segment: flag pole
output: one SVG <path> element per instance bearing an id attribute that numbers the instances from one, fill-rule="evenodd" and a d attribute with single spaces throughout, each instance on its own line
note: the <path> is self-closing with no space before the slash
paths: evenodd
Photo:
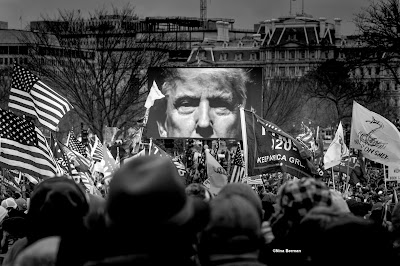
<path id="1" fill-rule="evenodd" d="M 383 165 L 384 179 L 385 194 L 386 197 L 387 195 L 387 190 L 386 175 L 386 169 L 384 163 Z"/>
<path id="2" fill-rule="evenodd" d="M 346 178 L 345 189 L 347 188 L 349 181 L 350 178 L 349 173 L 349 167 L 350 159 L 351 157 L 348 158 L 347 169 L 347 174 Z M 345 190 L 344 191 L 345 193 Z"/>
<path id="3" fill-rule="evenodd" d="M 245 118 L 244 107 L 242 106 L 240 106 L 240 113 L 241 123 L 242 139 L 243 145 L 244 161 L 245 172 L 245 176 L 248 176 L 248 145 L 247 140 L 246 123 Z"/>

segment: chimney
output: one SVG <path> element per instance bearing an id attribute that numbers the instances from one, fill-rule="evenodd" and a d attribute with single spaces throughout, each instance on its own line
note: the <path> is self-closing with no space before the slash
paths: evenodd
<path id="1" fill-rule="evenodd" d="M 217 34 L 217 41 L 222 41 L 226 40 L 224 38 L 224 22 L 222 21 L 218 21 L 216 22 Z"/>
<path id="2" fill-rule="evenodd" d="M 224 25 L 225 25 L 224 29 L 225 37 L 225 41 L 228 42 L 229 42 L 229 22 L 225 22 Z"/>
<path id="3" fill-rule="evenodd" d="M 261 34 L 253 34 L 253 39 L 257 41 L 260 41 L 261 39 Z"/>
<path id="4" fill-rule="evenodd" d="M 326 30 L 326 18 L 322 17 L 319 18 L 320 22 L 320 31 L 319 35 L 320 39 L 323 38 Z"/>
<path id="5" fill-rule="evenodd" d="M 336 18 L 334 19 L 335 23 L 335 38 L 341 38 L 341 23 L 342 19 L 338 18 Z"/>

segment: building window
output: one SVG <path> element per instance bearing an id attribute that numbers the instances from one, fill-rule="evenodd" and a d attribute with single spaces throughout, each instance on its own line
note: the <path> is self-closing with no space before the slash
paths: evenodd
<path id="1" fill-rule="evenodd" d="M 228 57 L 228 54 L 227 53 L 223 53 L 221 54 L 220 55 L 220 61 L 227 61 Z"/>
<path id="2" fill-rule="evenodd" d="M 315 51 L 310 51 L 309 54 L 310 52 L 310 57 L 311 59 L 315 59 L 316 58 Z"/>
<path id="3" fill-rule="evenodd" d="M 241 61 L 243 56 L 243 54 L 242 53 L 239 53 L 235 54 L 235 60 L 237 61 Z"/>
<path id="4" fill-rule="evenodd" d="M 299 67 L 299 73 L 298 71 L 299 76 L 303 76 L 305 73 L 305 67 L 301 66 L 303 67 Z"/>
<path id="5" fill-rule="evenodd" d="M 285 74 L 285 67 L 279 67 L 279 76 L 285 76 L 286 72 Z"/>
<path id="6" fill-rule="evenodd" d="M 8 58 L 4 58 L 4 64 L 7 65 L 8 65 Z"/>
<path id="7" fill-rule="evenodd" d="M 295 52 L 296 51 L 293 50 L 289 51 L 289 58 L 290 60 L 294 60 L 295 58 Z"/>
<path id="8" fill-rule="evenodd" d="M 227 42 L 224 42 L 223 45 L 223 47 L 228 47 L 229 46 Z"/>
<path id="9" fill-rule="evenodd" d="M 205 51 L 201 51 L 199 54 L 199 56 L 201 59 L 205 59 L 206 57 L 206 52 Z"/>
<path id="10" fill-rule="evenodd" d="M 3 63 L 3 58 L 0 58 L 0 65 L 4 64 Z"/>
<path id="11" fill-rule="evenodd" d="M 301 50 L 303 51 L 300 51 L 300 59 L 305 59 L 305 50 Z"/>
<path id="12" fill-rule="evenodd" d="M 238 47 L 243 47 L 243 43 L 241 41 L 238 43 Z"/>
<path id="13" fill-rule="evenodd" d="M 258 60 L 257 53 L 251 53 L 250 55 L 250 59 L 251 61 L 255 61 Z"/>
<path id="14" fill-rule="evenodd" d="M 280 51 L 279 54 L 279 59 L 285 59 L 285 51 Z"/>
<path id="15" fill-rule="evenodd" d="M 275 51 L 272 51 L 271 54 L 271 59 L 275 59 Z"/>
<path id="16" fill-rule="evenodd" d="M 294 77 L 295 75 L 295 67 L 289 67 L 289 75 L 290 77 Z"/>

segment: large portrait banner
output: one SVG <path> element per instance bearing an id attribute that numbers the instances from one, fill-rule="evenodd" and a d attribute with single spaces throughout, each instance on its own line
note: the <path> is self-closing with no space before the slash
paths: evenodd
<path id="1" fill-rule="evenodd" d="M 239 107 L 244 106 L 247 110 L 252 110 L 261 115 L 262 109 L 262 68 L 221 68 L 217 67 L 209 68 L 205 67 L 199 68 L 150 68 L 148 72 L 149 76 L 149 89 L 154 85 L 165 96 L 154 101 L 154 105 L 150 107 L 146 130 L 148 138 L 161 139 L 191 138 L 196 139 L 241 139 L 241 128 Z"/>

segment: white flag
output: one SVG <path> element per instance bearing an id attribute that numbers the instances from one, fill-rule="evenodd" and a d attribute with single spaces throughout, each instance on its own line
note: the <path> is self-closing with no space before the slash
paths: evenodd
<path id="1" fill-rule="evenodd" d="M 393 164 L 400 165 L 400 133 L 396 127 L 388 120 L 380 115 L 369 110 L 354 101 L 353 104 L 352 123 L 351 132 L 350 147 L 362 151 L 364 157 L 385 165 Z"/>
<path id="2" fill-rule="evenodd" d="M 145 104 L 145 108 L 149 109 L 150 107 L 154 105 L 154 101 L 158 99 L 164 98 L 165 97 L 160 90 L 159 90 L 157 85 L 155 81 L 153 81 L 153 83 L 147 98 Z"/>
<path id="3" fill-rule="evenodd" d="M 340 122 L 334 138 L 329 147 L 324 157 L 324 168 L 327 169 L 335 166 L 339 164 L 340 164 L 341 161 L 343 157 L 349 156 L 349 151 L 344 141 L 344 135 L 343 130 L 342 123 Z"/>
<path id="4" fill-rule="evenodd" d="M 216 160 L 210 153 L 210 152 L 206 150 L 205 152 L 206 156 L 206 163 L 208 179 L 210 184 L 210 188 L 209 189 L 211 193 L 215 195 L 218 194 L 222 187 L 223 187 L 228 183 L 228 179 L 227 174 L 225 170 Z"/>

